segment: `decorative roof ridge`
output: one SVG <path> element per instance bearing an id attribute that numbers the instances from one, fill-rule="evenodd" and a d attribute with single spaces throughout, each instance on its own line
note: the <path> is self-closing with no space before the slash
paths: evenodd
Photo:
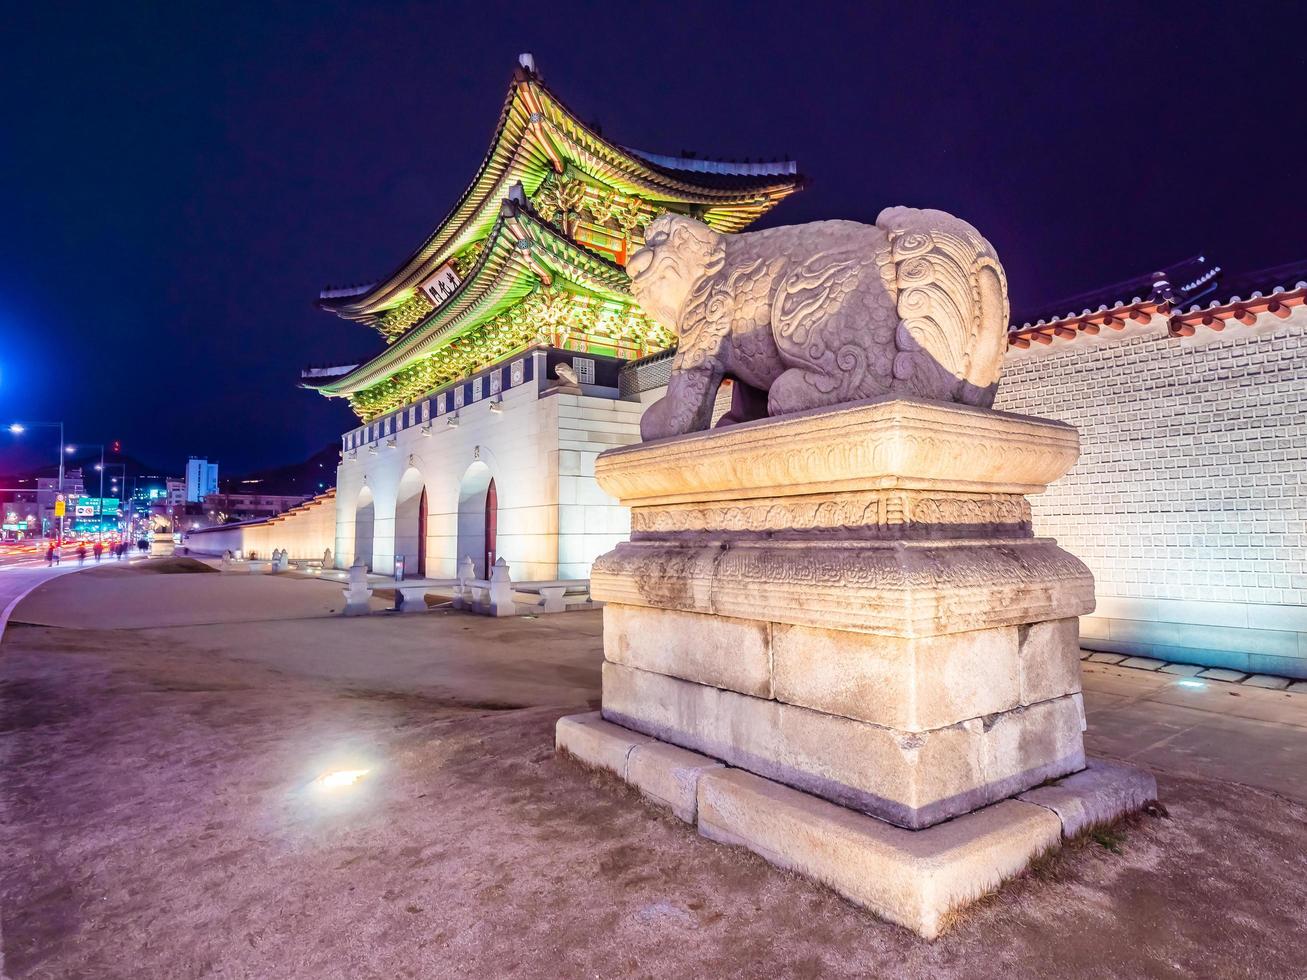
<path id="1" fill-rule="evenodd" d="M 335 287 L 327 286 L 320 290 L 319 299 L 332 299 L 349 298 L 364 295 L 376 287 L 380 283 L 374 282 L 343 287 Z"/>
<path id="2" fill-rule="evenodd" d="M 359 366 L 357 362 L 353 364 L 342 364 L 317 366 L 311 365 L 301 369 L 301 379 L 322 378 L 329 378 L 345 374 Z"/>
<path id="3" fill-rule="evenodd" d="M 531 78 L 543 93 L 564 113 L 576 122 L 579 128 L 598 143 L 607 148 L 616 156 L 625 158 L 635 163 L 644 163 L 651 164 L 656 168 L 662 169 L 663 165 L 650 159 L 651 155 L 641 153 L 607 138 L 592 125 L 584 121 L 581 115 L 544 83 L 538 75 L 532 73 Z M 794 180 L 775 182 L 772 186 L 787 184 L 797 187 L 802 186 L 804 180 L 797 174 L 797 163 L 794 163 Z M 708 170 L 688 171 L 679 167 L 665 168 L 687 172 L 714 173 Z M 724 166 L 731 165 L 726 161 L 703 161 Z M 787 174 L 762 174 L 761 176 L 790 176 Z M 760 192 L 767 189 L 767 185 L 756 189 Z M 668 159 L 685 159 L 668 157 Z"/>
<path id="4" fill-rule="evenodd" d="M 797 160 L 747 162 L 731 161 L 693 157 L 678 157 L 653 153 L 622 145 L 614 144 L 623 151 L 639 159 L 663 168 L 691 172 L 725 174 L 739 176 L 799 176 Z"/>

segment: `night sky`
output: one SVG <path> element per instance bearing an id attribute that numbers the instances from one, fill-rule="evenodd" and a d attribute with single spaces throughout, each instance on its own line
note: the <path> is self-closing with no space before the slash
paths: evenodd
<path id="1" fill-rule="evenodd" d="M 388 273 L 433 229 L 469 182 L 486 148 L 519 51 L 531 51 L 549 88 L 610 139 L 653 152 L 796 159 L 811 185 L 768 217 L 770 225 L 836 217 L 872 220 L 886 204 L 942 207 L 971 221 L 999 248 L 1017 310 L 1148 271 L 1201 251 L 1234 272 L 1307 258 L 1303 187 L 1304 7 L 1294 4 L 1042 4 L 996 11 L 991 4 L 850 4 L 841 16 L 816 3 L 678 4 L 572 4 L 553 0 L 529 4 L 111 4 L 9 7 L 0 26 L 0 418 L 65 419 L 70 442 L 123 440 L 125 451 L 180 474 L 188 454 L 219 460 L 225 473 L 298 460 L 337 437 L 353 420 L 346 405 L 295 387 L 301 365 L 358 360 L 380 348 L 376 333 L 314 308 L 321 286 L 366 282 Z M 0 429 L 0 473 L 31 462 Z"/>

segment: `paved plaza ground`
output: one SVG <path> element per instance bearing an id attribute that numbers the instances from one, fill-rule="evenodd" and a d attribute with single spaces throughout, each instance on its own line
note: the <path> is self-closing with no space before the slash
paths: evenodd
<path id="1" fill-rule="evenodd" d="M 496 620 L 450 612 L 341 618 L 339 584 L 306 577 L 159 573 L 167 564 L 142 563 L 93 569 L 51 580 L 16 606 L 0 647 L 0 977 L 17 978 L 709 977 L 1300 977 L 1307 974 L 1307 696 L 1207 683 L 1109 666 L 1085 664 L 1089 752 L 1152 767 L 1170 816 L 1144 816 L 1113 834 L 1081 842 L 962 915 L 952 931 L 931 944 L 745 852 L 708 842 L 619 783 L 553 754 L 554 720 L 598 705 L 602 623 L 597 612 Z M 310 783 L 326 769 L 368 769 L 357 786 L 330 794 Z"/>

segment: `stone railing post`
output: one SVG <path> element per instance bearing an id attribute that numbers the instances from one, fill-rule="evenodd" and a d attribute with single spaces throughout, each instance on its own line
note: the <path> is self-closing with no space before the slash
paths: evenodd
<path id="1" fill-rule="evenodd" d="M 500 557 L 495 563 L 491 570 L 489 577 L 489 614 L 498 617 L 515 615 L 515 606 L 509 566 L 504 558 Z"/>
<path id="2" fill-rule="evenodd" d="M 475 567 L 471 556 L 466 556 L 458 566 L 456 576 L 457 582 L 453 604 L 454 608 L 472 609 L 473 599 L 471 583 L 475 577 Z"/>
<path id="3" fill-rule="evenodd" d="M 342 592 L 346 600 L 346 604 L 343 615 L 356 615 L 369 613 L 369 601 L 373 591 L 367 586 L 367 568 L 362 562 L 357 562 L 348 570 L 348 587 Z"/>

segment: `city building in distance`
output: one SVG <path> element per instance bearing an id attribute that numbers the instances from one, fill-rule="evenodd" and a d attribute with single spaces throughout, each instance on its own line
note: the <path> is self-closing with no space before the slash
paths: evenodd
<path id="1" fill-rule="evenodd" d="M 187 461 L 185 476 L 185 500 L 189 503 L 202 503 L 209 494 L 218 493 L 218 463 L 210 463 L 204 458 L 192 457 Z"/>

